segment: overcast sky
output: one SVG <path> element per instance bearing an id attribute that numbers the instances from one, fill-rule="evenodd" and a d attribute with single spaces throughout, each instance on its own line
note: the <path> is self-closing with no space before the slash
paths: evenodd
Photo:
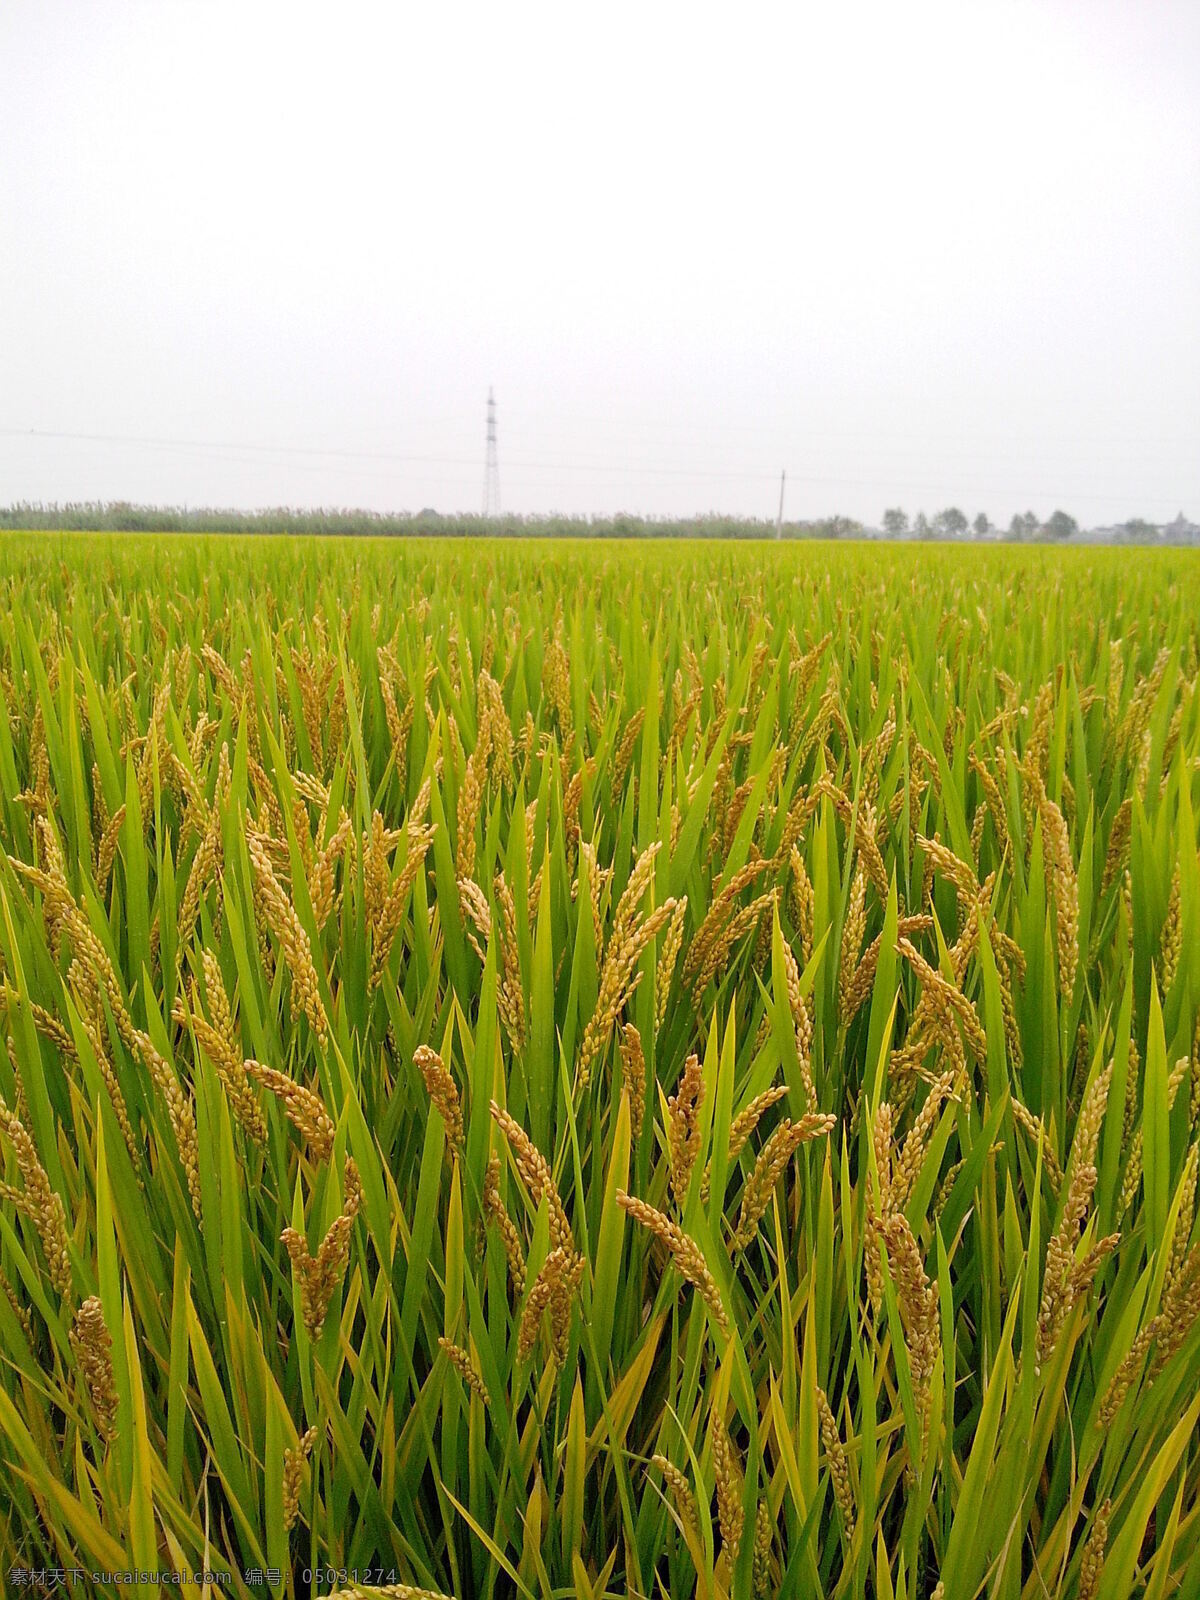
<path id="1" fill-rule="evenodd" d="M 1200 5 L 1197 0 L 741 5 L 340 4 L 4 0 L 0 12 L 0 501 L 118 498 L 164 503 L 480 509 L 487 386 L 497 391 L 501 493 L 506 511 L 774 514 L 782 467 L 790 517 L 840 512 L 877 523 L 885 505 L 1010 515 L 1064 506 L 1086 524 L 1200 513 Z"/>

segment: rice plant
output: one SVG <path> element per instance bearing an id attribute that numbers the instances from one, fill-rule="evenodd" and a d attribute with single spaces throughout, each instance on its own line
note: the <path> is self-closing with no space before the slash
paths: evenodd
<path id="1" fill-rule="evenodd" d="M 0 1557 L 5 1571 L 74 1570 L 87 1592 L 115 1593 L 115 1573 L 210 1572 L 237 1595 L 672 1596 L 1111 1600 L 1200 1594 L 1200 1248 L 1195 1199 L 1200 1155 L 1199 562 L 1193 555 L 752 545 L 506 545 L 7 535 L 0 551 Z"/>

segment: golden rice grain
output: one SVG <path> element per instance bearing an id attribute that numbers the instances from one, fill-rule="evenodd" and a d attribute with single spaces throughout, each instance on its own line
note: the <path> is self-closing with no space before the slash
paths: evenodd
<path id="1" fill-rule="evenodd" d="M 765 1499 L 760 1499 L 756 1510 L 752 1572 L 752 1584 L 755 1600 L 767 1600 L 771 1592 L 770 1564 L 771 1560 L 773 1528 L 769 1505 Z"/>
<path id="2" fill-rule="evenodd" d="M 99 1434 L 108 1443 L 115 1435 L 119 1403 L 112 1358 L 112 1340 L 105 1323 L 100 1299 L 93 1295 L 83 1300 L 77 1310 L 70 1329 L 69 1340 L 78 1371 L 82 1377 Z"/>
<path id="3" fill-rule="evenodd" d="M 42 1244 L 52 1285 L 61 1297 L 67 1297 L 71 1293 L 72 1273 L 65 1209 L 61 1198 L 52 1188 L 35 1146 L 22 1120 L 0 1099 L 0 1129 L 11 1143 L 25 1188 L 25 1204 Z"/>
<path id="4" fill-rule="evenodd" d="M 829 1132 L 837 1121 L 832 1114 L 806 1113 L 797 1123 L 783 1119 L 763 1146 L 744 1189 L 739 1217 L 731 1245 L 733 1251 L 745 1249 L 754 1238 L 760 1221 L 768 1206 L 774 1189 L 788 1162 L 802 1144 Z"/>
<path id="5" fill-rule="evenodd" d="M 302 1317 L 309 1337 L 315 1340 L 321 1335 L 332 1297 L 343 1275 L 348 1262 L 352 1226 L 361 1204 L 361 1188 L 355 1163 L 348 1156 L 345 1167 L 343 1208 L 328 1229 L 314 1258 L 310 1253 L 304 1237 L 291 1227 L 284 1228 L 281 1238 L 291 1260 L 300 1291 Z"/>
<path id="6" fill-rule="evenodd" d="M 280 942 L 291 978 L 293 1001 L 305 1014 L 319 1041 L 323 1043 L 327 1035 L 328 1026 L 310 943 L 296 910 L 284 894 L 272 867 L 264 838 L 261 834 L 250 831 L 247 842 L 256 888 L 267 923 Z"/>
<path id="7" fill-rule="evenodd" d="M 723 1549 L 727 1552 L 730 1564 L 736 1559 L 744 1530 L 743 1482 L 740 1466 L 724 1420 L 719 1412 L 714 1412 L 712 1419 L 712 1447 L 718 1507 L 718 1518 Z"/>
<path id="8" fill-rule="evenodd" d="M 708 1307 L 718 1327 L 725 1333 L 729 1333 L 729 1323 L 718 1287 L 699 1245 L 669 1218 L 646 1203 L 622 1190 L 617 1190 L 617 1203 L 632 1217 L 662 1240 L 670 1252 L 676 1268 L 685 1279 L 695 1287 Z"/>
<path id="9" fill-rule="evenodd" d="M 515 1293 L 520 1293 L 524 1285 L 526 1270 L 525 1258 L 518 1231 L 501 1198 L 499 1189 L 500 1169 L 500 1158 L 494 1154 L 489 1157 L 485 1176 L 483 1196 L 485 1213 L 496 1225 L 500 1233 L 508 1265 L 510 1280 Z"/>
<path id="10" fill-rule="evenodd" d="M 895 1281 L 913 1385 L 919 1396 L 924 1400 L 940 1348 L 939 1303 L 937 1290 L 927 1276 L 912 1229 L 902 1212 L 893 1211 L 882 1220 L 880 1228 L 888 1249 L 889 1266 Z"/>
<path id="11" fill-rule="evenodd" d="M 675 1093 L 668 1100 L 668 1120 L 666 1134 L 671 1188 L 677 1205 L 683 1208 L 693 1168 L 699 1151 L 701 1133 L 698 1115 L 704 1098 L 704 1080 L 698 1057 L 693 1053 L 687 1059 Z"/>
<path id="12" fill-rule="evenodd" d="M 315 1160 L 326 1160 L 332 1152 L 336 1130 L 323 1101 L 316 1093 L 276 1069 L 267 1067 L 253 1058 L 246 1058 L 243 1064 L 246 1075 L 281 1099 L 287 1116 L 308 1144 Z"/>
<path id="13" fill-rule="evenodd" d="M 1078 1600 L 1094 1600 L 1098 1593 L 1105 1560 L 1109 1521 L 1112 1504 L 1110 1499 L 1106 1499 L 1096 1511 L 1091 1530 L 1082 1554 L 1077 1592 Z"/>
<path id="14" fill-rule="evenodd" d="M 553 1248 L 566 1256 L 574 1253 L 572 1230 L 549 1164 L 525 1131 L 506 1110 L 493 1100 L 489 1103 L 492 1117 L 505 1135 L 517 1171 L 529 1193 L 535 1207 L 545 1198 L 549 1212 L 550 1234 Z"/>
<path id="15" fill-rule="evenodd" d="M 623 1024 L 620 1052 L 622 1062 L 623 1082 L 629 1095 L 631 1128 L 634 1141 L 640 1139 L 644 1120 L 646 1096 L 646 1065 L 640 1032 L 632 1021 Z"/>
<path id="16" fill-rule="evenodd" d="M 282 1489 L 283 1519 L 285 1530 L 291 1530 L 298 1516 L 300 1495 L 304 1470 L 319 1433 L 317 1426 L 310 1426 L 299 1438 L 296 1446 L 285 1449 L 284 1455 Z"/>
<path id="17" fill-rule="evenodd" d="M 664 1456 L 656 1453 L 651 1458 L 651 1465 L 658 1469 L 671 1493 L 677 1514 L 684 1527 L 698 1537 L 700 1526 L 697 1504 L 687 1476 Z"/>
<path id="18" fill-rule="evenodd" d="M 488 1402 L 488 1395 L 482 1379 L 475 1367 L 468 1352 L 447 1338 L 439 1336 L 438 1345 L 471 1393 L 477 1396 L 486 1406 Z"/>
<path id="19" fill-rule="evenodd" d="M 461 1151 L 465 1136 L 463 1116 L 458 1089 L 452 1075 L 439 1054 L 431 1047 L 422 1044 L 415 1052 L 413 1060 L 421 1074 L 431 1101 L 440 1114 L 445 1125 L 446 1135 L 451 1145 Z"/>
<path id="20" fill-rule="evenodd" d="M 818 1386 L 816 1392 L 819 1426 L 826 1453 L 835 1500 L 841 1517 L 846 1543 L 852 1542 L 855 1526 L 855 1503 L 846 1456 L 835 1418 L 824 1390 Z"/>

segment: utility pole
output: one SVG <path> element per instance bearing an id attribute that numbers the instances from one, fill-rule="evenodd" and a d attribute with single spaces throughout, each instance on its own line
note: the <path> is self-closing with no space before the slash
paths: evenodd
<path id="1" fill-rule="evenodd" d="M 496 411 L 493 390 L 489 387 L 487 407 L 487 426 L 485 468 L 483 498 L 483 515 L 487 518 L 500 516 L 500 493 L 498 463 Z"/>
<path id="2" fill-rule="evenodd" d="M 775 529 L 775 538 L 779 540 L 782 536 L 782 530 L 784 499 L 784 494 L 786 475 L 786 470 L 781 470 L 780 497 Z"/>

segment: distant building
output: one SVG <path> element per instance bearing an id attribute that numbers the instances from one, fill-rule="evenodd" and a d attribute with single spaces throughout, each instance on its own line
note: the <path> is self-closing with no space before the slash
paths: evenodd
<path id="1" fill-rule="evenodd" d="M 1081 532 L 1072 539 L 1072 543 L 1157 544 L 1180 546 L 1200 546 L 1200 526 L 1186 518 L 1181 511 L 1172 521 L 1162 524 L 1143 522 L 1137 527 L 1138 519 L 1125 523 L 1097 527 Z"/>
<path id="2" fill-rule="evenodd" d="M 1163 526 L 1162 535 L 1164 541 L 1174 544 L 1193 545 L 1200 543 L 1200 526 L 1188 520 L 1181 510 L 1173 521 Z"/>

